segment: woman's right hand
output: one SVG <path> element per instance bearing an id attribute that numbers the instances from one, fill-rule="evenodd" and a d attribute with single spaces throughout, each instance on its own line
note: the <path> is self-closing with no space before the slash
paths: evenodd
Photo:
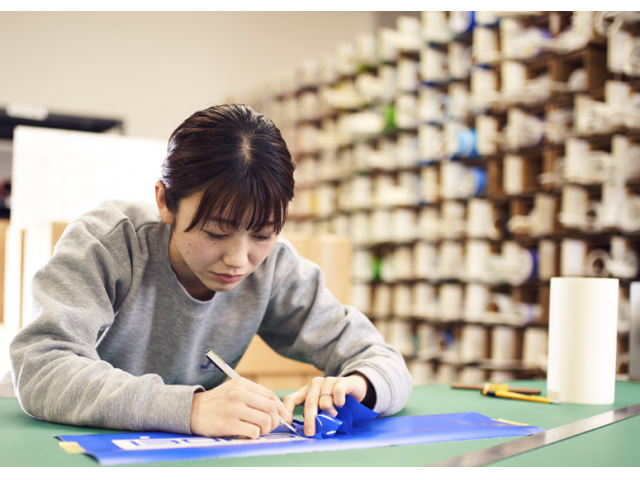
<path id="1" fill-rule="evenodd" d="M 255 439 L 260 435 L 269 433 L 279 425 L 280 415 L 290 424 L 292 420 L 291 414 L 274 392 L 262 386 L 243 378 L 235 378 L 211 390 L 194 394 L 191 411 L 190 426 L 192 434 L 209 437 L 234 436 L 242 436 Z"/>

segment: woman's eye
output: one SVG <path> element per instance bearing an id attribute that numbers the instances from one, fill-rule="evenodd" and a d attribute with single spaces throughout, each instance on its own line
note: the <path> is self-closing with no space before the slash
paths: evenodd
<path id="1" fill-rule="evenodd" d="M 221 240 L 225 238 L 226 236 L 227 235 L 215 234 L 210 232 L 206 232 L 211 239 L 217 240 Z"/>

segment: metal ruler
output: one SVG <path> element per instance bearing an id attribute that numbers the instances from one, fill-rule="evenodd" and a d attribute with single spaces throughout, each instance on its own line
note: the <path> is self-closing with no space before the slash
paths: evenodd
<path id="1" fill-rule="evenodd" d="M 482 466 L 533 450 L 537 448 L 552 444 L 625 419 L 640 414 L 640 404 L 631 406 L 607 412 L 572 423 L 529 436 L 510 441 L 499 445 L 463 455 L 450 459 L 437 462 L 426 466 L 431 467 L 473 467 Z"/>

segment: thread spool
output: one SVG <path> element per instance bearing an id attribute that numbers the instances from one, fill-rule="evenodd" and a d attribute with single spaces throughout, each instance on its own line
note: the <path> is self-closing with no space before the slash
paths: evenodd
<path id="1" fill-rule="evenodd" d="M 637 278 L 639 271 L 640 260 L 636 251 L 628 249 L 626 241 L 624 237 L 612 237 L 611 242 L 611 257 L 607 265 L 607 268 L 613 277 L 622 278 Z"/>
<path id="2" fill-rule="evenodd" d="M 394 249 L 391 257 L 393 266 L 393 278 L 396 280 L 409 280 L 413 279 L 413 263 L 412 247 L 408 246 L 401 246 Z"/>
<path id="3" fill-rule="evenodd" d="M 377 65 L 376 38 L 374 34 L 366 32 L 368 33 L 361 33 L 356 36 L 355 51 L 355 57 L 358 63 L 360 64 L 372 66 Z"/>
<path id="4" fill-rule="evenodd" d="M 513 372 L 506 370 L 493 370 L 490 375 L 489 381 L 493 383 L 506 383 L 515 380 L 515 375 Z"/>
<path id="5" fill-rule="evenodd" d="M 378 30 L 377 41 L 377 54 L 379 62 L 393 62 L 397 59 L 396 34 L 395 29 L 387 28 L 381 28 Z"/>
<path id="6" fill-rule="evenodd" d="M 427 360 L 438 357 L 440 350 L 440 336 L 437 330 L 431 325 L 424 323 L 420 323 L 417 328 L 418 344 L 418 352 L 417 354 L 419 358 Z"/>
<path id="7" fill-rule="evenodd" d="M 427 42 L 442 43 L 446 43 L 451 39 L 452 33 L 449 28 L 448 18 L 447 20 L 446 12 L 442 11 L 422 11 L 422 28 L 423 36 Z"/>
<path id="8" fill-rule="evenodd" d="M 439 278 L 444 280 L 449 279 L 460 279 L 463 275 L 464 260 L 463 247 L 460 242 L 448 241 L 443 241 L 440 246 L 439 253 L 438 274 Z"/>
<path id="9" fill-rule="evenodd" d="M 389 322 L 390 343 L 404 356 L 412 356 L 414 352 L 413 334 L 411 329 L 411 325 L 409 322 L 399 319 L 394 319 Z"/>
<path id="10" fill-rule="evenodd" d="M 448 112 L 447 116 L 457 120 L 464 121 L 471 108 L 470 101 L 470 94 L 465 84 L 457 83 L 453 83 L 449 85 L 449 95 L 450 101 L 448 104 Z"/>
<path id="11" fill-rule="evenodd" d="M 418 128 L 419 155 L 421 160 L 428 161 L 436 161 L 441 159 L 444 155 L 444 143 L 442 131 L 439 126 L 427 124 L 420 124 Z"/>
<path id="12" fill-rule="evenodd" d="M 400 94 L 397 98 L 395 104 L 395 122 L 397 127 L 401 129 L 413 129 L 418 127 L 418 104 L 416 96 L 412 94 Z"/>
<path id="13" fill-rule="evenodd" d="M 558 216 L 559 221 L 566 227 L 577 229 L 586 229 L 588 225 L 586 214 L 586 209 L 588 202 L 588 194 L 585 188 L 575 185 L 566 185 L 562 187 L 561 207 L 561 211 Z"/>
<path id="14" fill-rule="evenodd" d="M 520 96 L 523 92 L 527 83 L 527 76 L 526 67 L 523 63 L 514 61 L 503 61 L 501 64 L 501 70 L 502 88 L 504 96 L 512 101 Z"/>
<path id="15" fill-rule="evenodd" d="M 400 168 L 411 168 L 417 164 L 418 156 L 418 143 L 416 135 L 408 133 L 399 133 L 396 148 L 396 156 L 397 166 Z"/>
<path id="16" fill-rule="evenodd" d="M 411 242 L 417 238 L 417 230 L 418 224 L 417 213 L 412 209 L 404 208 L 393 209 L 392 216 L 392 224 L 391 224 L 393 235 L 393 240 L 400 243 L 405 242 Z"/>
<path id="17" fill-rule="evenodd" d="M 400 92 L 414 92 L 418 90 L 418 77 L 419 65 L 417 61 L 405 58 L 400 58 L 397 63 L 397 87 Z"/>
<path id="18" fill-rule="evenodd" d="M 461 308 L 463 299 L 463 294 L 462 285 L 458 284 L 445 284 L 440 287 L 439 294 L 439 319 L 442 321 L 452 321 L 459 320 L 462 316 Z"/>
<path id="19" fill-rule="evenodd" d="M 441 234 L 443 238 L 459 238 L 466 229 L 465 212 L 465 206 L 463 202 L 449 201 L 443 201 L 441 208 Z"/>
<path id="20" fill-rule="evenodd" d="M 396 281 L 396 277 L 395 276 L 396 272 L 394 266 L 393 255 L 394 257 L 393 251 L 384 254 L 379 263 L 380 267 L 380 278 L 383 282 L 392 283 Z"/>
<path id="21" fill-rule="evenodd" d="M 445 363 L 441 363 L 438 367 L 436 378 L 436 383 L 441 384 L 449 384 L 453 382 L 457 381 L 457 373 L 454 365 L 449 364 Z"/>
<path id="22" fill-rule="evenodd" d="M 411 290 L 409 286 L 404 284 L 400 284 L 393 287 L 393 315 L 397 317 L 409 317 L 411 314 Z"/>
<path id="23" fill-rule="evenodd" d="M 485 356 L 485 348 L 487 340 L 487 333 L 485 327 L 478 325 L 463 325 L 461 336 L 461 351 L 460 360 L 464 363 L 476 363 L 481 361 Z"/>
<path id="24" fill-rule="evenodd" d="M 484 194 L 487 186 L 488 178 L 486 170 L 482 168 L 474 167 L 469 167 L 467 171 L 468 173 L 464 183 L 463 191 L 465 192 L 465 197 L 479 196 Z"/>
<path id="25" fill-rule="evenodd" d="M 441 226 L 440 217 L 438 209 L 434 207 L 425 207 L 420 210 L 418 221 L 418 235 L 420 239 L 431 241 L 436 241 L 440 238 Z"/>
<path id="26" fill-rule="evenodd" d="M 594 249 L 587 254 L 584 263 L 584 275 L 591 277 L 608 277 L 610 273 L 607 267 L 610 261 L 610 256 L 605 250 L 599 249 Z"/>
<path id="27" fill-rule="evenodd" d="M 505 128 L 506 140 L 508 148 L 515 149 L 527 147 L 534 147 L 542 142 L 544 134 L 544 125 L 542 120 L 534 115 L 530 115 L 519 109 L 513 108 L 509 108 L 507 114 L 507 124 Z"/>
<path id="28" fill-rule="evenodd" d="M 465 198 L 465 192 L 462 191 L 461 186 L 464 182 L 467 172 L 467 167 L 464 165 L 457 162 L 446 162 L 441 165 L 441 191 L 443 199 L 450 199 Z"/>
<path id="29" fill-rule="evenodd" d="M 503 189 L 507 195 L 518 195 L 523 193 L 524 185 L 523 179 L 524 162 L 521 156 L 515 155 L 505 155 L 504 160 L 504 166 Z"/>
<path id="30" fill-rule="evenodd" d="M 460 35 L 471 32 L 475 24 L 475 12 L 469 11 L 451 11 L 449 14 L 449 26 L 454 35 Z"/>
<path id="31" fill-rule="evenodd" d="M 445 150 L 446 154 L 452 157 L 474 157 L 478 155 L 477 148 L 477 136 L 475 130 L 467 127 L 460 122 L 451 121 L 445 123 L 444 127 L 445 143 Z"/>
<path id="32" fill-rule="evenodd" d="M 447 71 L 447 53 L 434 48 L 426 47 L 421 49 L 420 54 L 420 75 L 423 82 L 433 84 L 438 84 L 446 82 L 448 78 Z"/>
<path id="33" fill-rule="evenodd" d="M 485 372 L 482 368 L 476 367 L 466 366 L 461 369 L 459 375 L 460 382 L 470 384 L 475 384 L 485 382 Z"/>
<path id="34" fill-rule="evenodd" d="M 466 242 L 465 267 L 465 273 L 464 278 L 468 281 L 475 282 L 489 282 L 491 279 L 489 264 L 491 256 L 491 248 L 488 241 L 478 240 L 469 240 Z"/>
<path id="35" fill-rule="evenodd" d="M 471 48 L 459 42 L 451 42 L 448 44 L 449 72 L 450 78 L 455 79 L 464 79 L 469 75 L 471 68 Z"/>
<path id="36" fill-rule="evenodd" d="M 530 327 L 525 329 L 523 340 L 523 367 L 533 369 L 546 367 L 546 361 L 548 341 L 548 334 L 547 330 L 543 328 Z"/>
<path id="37" fill-rule="evenodd" d="M 498 120 L 494 117 L 486 115 L 477 115 L 475 123 L 478 141 L 478 147 L 477 147 L 479 155 L 486 156 L 495 155 L 498 150 L 498 140 L 499 136 L 498 129 Z"/>
<path id="38" fill-rule="evenodd" d="M 439 277 L 439 267 L 438 250 L 436 245 L 423 242 L 417 242 L 414 247 L 414 258 L 413 277 L 419 279 L 437 280 Z"/>
<path id="39" fill-rule="evenodd" d="M 353 249 L 352 277 L 356 281 L 367 282 L 373 280 L 372 261 L 371 251 L 367 250 L 363 250 Z"/>
<path id="40" fill-rule="evenodd" d="M 384 209 L 377 209 L 372 211 L 371 216 L 371 233 L 370 237 L 373 242 L 378 242 L 380 243 L 392 241 L 392 233 L 388 228 L 391 222 L 391 211 Z"/>
<path id="41" fill-rule="evenodd" d="M 366 283 L 362 283 L 354 282 L 352 289 L 352 298 L 351 302 L 353 306 L 362 312 L 368 315 L 371 310 L 371 289 L 370 285 Z"/>
<path id="42" fill-rule="evenodd" d="M 375 318 L 383 319 L 389 317 L 391 314 L 391 287 L 385 284 L 376 284 L 373 288 L 373 298 L 372 313 Z"/>
<path id="43" fill-rule="evenodd" d="M 553 276 L 560 276 L 557 267 L 558 253 L 557 242 L 550 240 L 541 240 L 539 243 L 539 257 L 540 261 L 539 266 L 539 280 L 544 281 L 550 280 Z"/>
<path id="44" fill-rule="evenodd" d="M 626 233 L 636 232 L 640 230 L 640 196 L 632 195 L 622 203 L 619 213 L 619 220 L 620 228 Z"/>
<path id="45" fill-rule="evenodd" d="M 496 72 L 489 69 L 477 68 L 473 68 L 471 74 L 471 96 L 473 108 L 476 110 L 480 110 L 488 108 L 492 102 L 498 100 L 499 96 L 498 89 L 498 82 Z"/>
<path id="46" fill-rule="evenodd" d="M 355 245 L 367 245 L 370 241 L 370 235 L 369 214 L 362 212 L 357 212 L 351 215 L 350 230 L 351 238 Z"/>
<path id="47" fill-rule="evenodd" d="M 331 232 L 336 234 L 345 236 L 349 236 L 350 229 L 350 225 L 349 216 L 345 214 L 341 214 L 334 217 L 330 220 L 331 228 Z"/>
<path id="48" fill-rule="evenodd" d="M 425 167 L 421 169 L 421 198 L 424 203 L 436 203 L 439 197 L 438 171 L 438 167 Z"/>
<path id="49" fill-rule="evenodd" d="M 535 195 L 534 204 L 534 209 L 532 217 L 531 232 L 532 236 L 542 236 L 551 234 L 553 230 L 555 207 L 555 198 L 550 195 L 539 193 Z"/>
<path id="50" fill-rule="evenodd" d="M 435 374 L 433 364 L 429 362 L 425 362 L 420 360 L 414 360 L 409 362 L 408 366 L 412 379 L 414 386 L 419 386 L 428 385 L 434 383 L 434 378 Z"/>
<path id="51" fill-rule="evenodd" d="M 499 325 L 494 327 L 492 332 L 491 353 L 491 361 L 492 365 L 501 366 L 511 365 L 515 363 L 516 330 L 512 327 Z"/>
<path id="52" fill-rule="evenodd" d="M 584 264 L 587 252 L 587 246 L 586 241 L 574 239 L 563 239 L 561 243 L 560 260 L 560 277 L 570 277 L 574 276 L 579 277 L 584 275 Z"/>
<path id="53" fill-rule="evenodd" d="M 369 208 L 372 202 L 372 181 L 370 176 L 355 176 L 351 182 L 351 201 L 350 201 L 352 208 Z"/>
<path id="54" fill-rule="evenodd" d="M 489 304 L 490 294 L 488 285 L 470 283 L 466 285 L 465 289 L 464 306 L 464 319 L 469 322 L 481 322 L 485 320 L 486 314 Z"/>
<path id="55" fill-rule="evenodd" d="M 437 314 L 437 301 L 435 287 L 429 283 L 418 282 L 413 285 L 412 292 L 412 314 L 416 316 L 428 318 L 435 318 Z"/>
<path id="56" fill-rule="evenodd" d="M 500 238 L 500 232 L 496 225 L 496 219 L 494 213 L 493 206 L 491 202 L 485 199 L 473 198 L 468 201 L 468 210 L 466 226 L 466 233 L 468 238 L 485 238 L 496 239 Z"/>
<path id="57" fill-rule="evenodd" d="M 426 123 L 430 122 L 435 123 L 443 123 L 445 116 L 445 95 L 436 88 L 427 87 L 420 90 L 418 96 L 418 118 L 421 123 Z"/>
<path id="58" fill-rule="evenodd" d="M 473 40 L 475 63 L 480 64 L 489 64 L 500 59 L 500 53 L 498 49 L 498 33 L 496 30 L 477 25 L 473 30 Z"/>

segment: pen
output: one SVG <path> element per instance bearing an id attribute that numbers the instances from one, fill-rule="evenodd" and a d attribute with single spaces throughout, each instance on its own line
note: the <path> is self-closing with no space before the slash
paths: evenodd
<path id="1" fill-rule="evenodd" d="M 489 390 L 486 386 L 481 392 L 482 395 L 517 400 L 521 400 L 528 401 L 551 404 L 557 404 L 558 402 L 553 401 L 548 398 L 540 396 L 530 395 L 521 394 L 507 391 L 495 390 Z"/>
<path id="2" fill-rule="evenodd" d="M 220 357 L 214 352 L 209 348 L 205 354 L 207 358 L 211 361 L 224 373 L 231 379 L 235 379 L 241 376 Z M 280 425 L 282 425 L 298 436 L 302 436 L 293 426 L 286 422 L 282 416 L 280 416 Z"/>

